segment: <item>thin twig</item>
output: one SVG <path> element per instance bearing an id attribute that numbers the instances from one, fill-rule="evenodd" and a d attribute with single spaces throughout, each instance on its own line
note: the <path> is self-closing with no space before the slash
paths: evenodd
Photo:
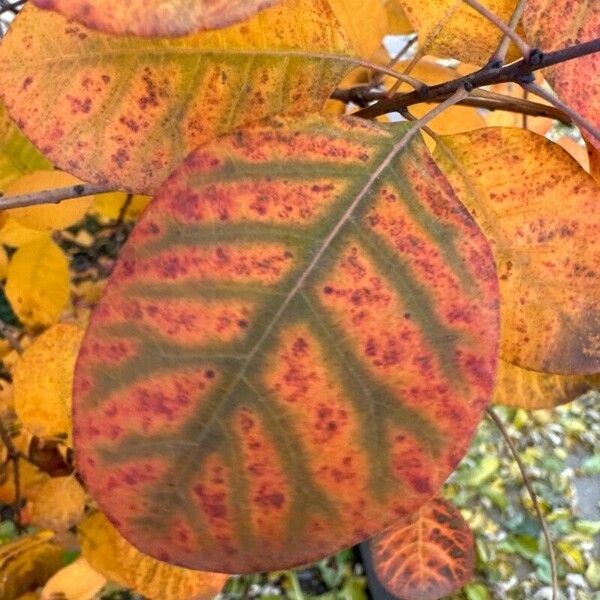
<path id="1" fill-rule="evenodd" d="M 468 5 L 483 16 L 500 30 L 511 40 L 516 44 L 524 59 L 528 61 L 532 50 L 530 46 L 516 33 L 514 29 L 507 25 L 486 7 L 479 3 L 478 0 L 462 0 Z"/>
<path id="2" fill-rule="evenodd" d="M 556 559 L 551 537 L 542 511 L 538 501 L 537 495 L 532 486 L 525 467 L 513 442 L 504 424 L 492 407 L 488 407 L 486 410 L 489 418 L 493 421 L 499 430 L 507 444 L 517 464 L 537 515 L 541 525 L 548 548 L 551 566 L 552 582 L 552 600 L 557 600 L 558 596 L 558 583 Z"/>
<path id="3" fill-rule="evenodd" d="M 575 124 L 587 131 L 600 142 L 600 130 L 592 123 L 568 105 L 564 103 L 554 95 L 548 92 L 541 87 L 534 83 L 519 83 L 526 90 L 544 99 L 567 114 Z"/>
<path id="4" fill-rule="evenodd" d="M 488 62 L 487 66 L 491 68 L 499 68 L 504 64 L 510 44 L 511 38 L 508 34 L 505 33 L 502 38 L 497 48 Z M 520 0 L 516 7 L 509 22 L 508 27 L 513 31 L 515 31 L 525 8 L 526 0 Z"/>
<path id="5" fill-rule="evenodd" d="M 521 84 L 531 82 L 533 78 L 532 73 L 540 69 L 564 62 L 573 59 L 600 52 L 600 38 L 587 42 L 578 44 L 548 53 L 532 52 L 532 56 L 537 57 L 535 61 L 522 59 L 498 69 L 490 69 L 485 67 L 473 73 L 439 84 L 428 87 L 424 90 L 398 94 L 392 98 L 383 98 L 375 104 L 355 113 L 355 117 L 372 118 L 392 112 L 401 112 L 402 108 L 421 102 L 435 102 L 437 98 L 448 98 L 458 89 L 465 87 L 472 89 L 502 83 L 513 82 Z"/>
<path id="6" fill-rule="evenodd" d="M 410 38 L 398 52 L 391 58 L 387 66 L 389 68 L 393 68 L 404 55 L 410 50 L 417 40 L 417 36 L 415 35 Z M 383 76 L 381 72 L 374 74 L 371 80 L 370 84 L 374 87 L 381 85 L 383 80 Z M 407 73 L 404 74 L 408 75 Z"/>
<path id="7" fill-rule="evenodd" d="M 94 184 L 79 184 L 73 186 L 14 196 L 0 198 L 0 210 L 45 204 L 59 203 L 64 200 L 72 199 L 90 195 L 95 195 L 116 192 L 117 188 L 104 185 Z"/>

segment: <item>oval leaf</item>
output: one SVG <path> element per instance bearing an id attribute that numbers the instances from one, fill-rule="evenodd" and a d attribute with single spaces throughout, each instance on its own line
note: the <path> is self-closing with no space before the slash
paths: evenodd
<path id="1" fill-rule="evenodd" d="M 104 0 L 42 0 L 33 0 L 33 4 L 41 8 L 55 10 L 72 19 L 76 20 L 93 29 L 98 29 L 109 33 L 156 37 L 163 36 L 178 36 L 201 30 L 222 28 L 248 18 L 253 14 L 276 3 L 281 0 L 172 0 L 167 3 L 163 0 L 130 0 L 126 2 L 114 2 L 108 3 Z"/>
<path id="2" fill-rule="evenodd" d="M 324 121 L 316 117 L 300 125 L 277 121 L 264 128 L 240 131 L 194 153 L 162 189 L 142 217 L 123 252 L 99 308 L 94 313 L 78 360 L 75 385 L 75 440 L 80 469 L 93 496 L 126 537 L 143 551 L 187 567 L 232 572 L 271 570 L 312 561 L 364 539 L 418 507 L 436 491 L 464 453 L 492 389 L 497 351 L 497 282 L 487 243 L 435 166 L 421 140 L 406 141 L 407 124 L 384 128 L 355 120 Z"/>
<path id="3" fill-rule="evenodd" d="M 492 403 L 530 410 L 553 408 L 572 401 L 588 391 L 600 388 L 600 374 L 592 375 L 560 375 L 543 373 L 523 369 L 500 359 L 495 389 Z"/>
<path id="4" fill-rule="evenodd" d="M 425 54 L 431 54 L 441 57 L 454 58 L 470 64 L 485 64 L 499 44 L 502 34 L 496 26 L 461 0 L 398 0 L 419 38 L 419 48 Z M 505 22 L 509 21 L 517 4 L 517 0 L 479 0 L 483 5 Z M 520 57 L 517 50 L 511 46 L 508 58 L 512 60 Z"/>
<path id="5" fill-rule="evenodd" d="M 163 563 L 140 553 L 124 539 L 102 513 L 96 512 L 87 517 L 78 527 L 79 538 L 83 555 L 92 567 L 110 580 L 129 588 L 151 600 L 212 600 L 221 590 L 227 580 L 227 576 L 219 573 L 193 571 Z"/>
<path id="6" fill-rule="evenodd" d="M 146 192 L 154 190 L 193 148 L 236 127 L 277 113 L 304 113 L 318 110 L 355 61 L 366 9 L 363 0 L 287 0 L 245 23 L 219 32 L 198 34 L 179 39 L 118 38 L 86 29 L 60 15 L 28 6 L 18 15 L 0 46 L 0 91 L 12 115 L 26 133 L 59 167 L 87 181 L 116 184 L 127 190 Z M 372 8 L 382 12 L 382 31 L 386 25 L 382 6 L 377 2 Z M 368 23 L 379 23 L 376 13 Z"/>
<path id="7" fill-rule="evenodd" d="M 525 6 L 523 21 L 528 40 L 535 46 L 547 52 L 561 49 L 568 46 L 600 38 L 600 3 L 596 0 L 528 0 Z M 600 56 L 595 53 L 573 60 L 569 60 L 543 70 L 546 78 L 559 97 L 577 112 L 592 122 L 600 130 Z M 590 141 L 600 150 L 600 141 L 590 136 Z"/>
<path id="8" fill-rule="evenodd" d="M 374 537 L 369 544 L 377 577 L 388 591 L 402 600 L 436 600 L 456 592 L 471 579 L 474 569 L 474 545 L 472 531 L 462 517 L 457 508 L 442 498 L 434 498 L 419 509 L 416 514 L 403 520 L 384 532 Z"/>
<path id="9" fill-rule="evenodd" d="M 15 410 L 20 420 L 32 434 L 45 438 L 59 438 L 71 442 L 71 407 L 73 376 L 76 358 L 84 332 L 78 326 L 67 324 L 56 324 L 41 335 L 25 350 L 22 358 L 15 366 L 13 374 Z"/>
<path id="10" fill-rule="evenodd" d="M 502 326 L 501 356 L 508 362 L 535 371 L 568 374 L 591 374 L 600 372 L 600 279 L 597 274 L 600 263 L 600 187 L 565 150 L 545 138 L 523 129 L 494 128 L 443 137 L 435 152 L 436 159 L 464 203 L 492 244 L 500 279 Z"/>
<path id="11" fill-rule="evenodd" d="M 31 327 L 48 326 L 57 322 L 69 299 L 70 292 L 68 260 L 61 250 L 49 237 L 45 236 L 21 246 L 13 256 L 8 268 L 5 290 L 8 299 L 15 313 L 23 323 Z"/>

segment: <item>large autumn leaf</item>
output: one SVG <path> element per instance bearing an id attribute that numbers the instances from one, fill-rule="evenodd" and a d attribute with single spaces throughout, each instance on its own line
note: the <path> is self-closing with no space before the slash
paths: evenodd
<path id="1" fill-rule="evenodd" d="M 98 0 L 33 0 L 33 4 L 41 8 L 55 10 L 92 28 L 116 34 L 130 34 L 140 36 L 178 36 L 200 30 L 221 28 L 246 19 L 257 12 L 281 0 L 130 0 L 126 2 L 109 2 Z"/>
<path id="2" fill-rule="evenodd" d="M 456 507 L 442 498 L 436 497 L 421 507 L 418 511 L 372 539 L 369 544 L 376 575 L 383 585 L 395 596 L 404 600 L 434 600 L 455 593 L 472 578 L 474 567 L 474 544 L 472 532 Z"/>
<path id="3" fill-rule="evenodd" d="M 502 34 L 496 26 L 461 0 L 398 0 L 414 29 L 418 33 L 420 48 L 426 53 L 442 57 L 454 58 L 470 64 L 485 64 L 499 44 Z M 505 22 L 509 22 L 518 0 L 479 0 L 482 4 Z M 511 47 L 508 58 L 513 59 L 520 58 L 516 48 Z"/>
<path id="4" fill-rule="evenodd" d="M 316 117 L 299 124 L 277 121 L 264 128 L 241 130 L 193 153 L 153 200 L 124 248 L 100 305 L 93 314 L 78 360 L 74 388 L 74 437 L 80 470 L 93 496 L 127 539 L 147 554 L 191 568 L 237 572 L 271 570 L 316 560 L 372 535 L 418 507 L 436 491 L 463 455 L 492 389 L 497 352 L 498 296 L 493 259 L 482 235 L 454 195 L 417 136 L 407 145 L 407 125 L 379 126 L 356 120 L 324 121 Z"/>
<path id="5" fill-rule="evenodd" d="M 385 16 L 381 3 L 373 4 L 369 16 L 363 0 L 287 0 L 243 23 L 217 32 L 202 33 L 175 39 L 148 39 L 116 37 L 88 30 L 56 13 L 27 6 L 16 19 L 0 47 L 0 91 L 12 115 L 32 141 L 61 168 L 87 181 L 117 184 L 128 190 L 147 192 L 155 189 L 192 149 L 221 133 L 270 115 L 284 113 L 305 113 L 319 109 L 343 75 L 356 63 L 355 56 L 375 51 L 385 30 Z"/>
<path id="6" fill-rule="evenodd" d="M 547 52 L 560 49 L 567 46 L 589 41 L 600 37 L 600 2 L 596 0 L 527 0 L 523 20 L 528 39 L 534 45 Z M 600 129 L 600 55 L 596 53 L 590 55 L 558 64 L 545 70 L 545 77 L 561 99 Z M 590 136 L 590 141 L 600 150 L 600 141 Z"/>
<path id="7" fill-rule="evenodd" d="M 535 371 L 568 374 L 591 374 L 600 372 L 600 280 L 598 276 L 600 261 L 600 187 L 564 149 L 543 137 L 523 129 L 509 128 L 486 128 L 471 132 L 443 137 L 435 152 L 436 159 L 461 199 L 491 242 L 499 274 L 502 318 L 501 355 L 507 362 Z"/>

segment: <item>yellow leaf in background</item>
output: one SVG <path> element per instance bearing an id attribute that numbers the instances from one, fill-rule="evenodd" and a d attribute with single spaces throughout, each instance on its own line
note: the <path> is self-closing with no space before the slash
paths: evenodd
<path id="1" fill-rule="evenodd" d="M 22 358 L 16 365 L 13 373 L 15 409 L 20 420 L 30 432 L 43 438 L 54 438 L 67 435 L 67 444 L 71 439 L 71 407 L 73 374 L 78 351 L 84 331 L 75 325 L 59 324 L 52 327 L 38 337 L 25 351 Z"/>
<path id="2" fill-rule="evenodd" d="M 415 30 L 413 27 L 402 7 L 399 0 L 383 0 L 387 15 L 388 23 L 387 32 L 391 35 L 403 35 L 411 33 Z"/>
<path id="3" fill-rule="evenodd" d="M 24 324 L 31 327 L 48 326 L 58 321 L 69 300 L 70 288 L 68 260 L 60 248 L 53 242 L 49 236 L 45 236 L 21 246 L 13 256 L 8 268 L 5 293 L 15 313 Z"/>
<path id="4" fill-rule="evenodd" d="M 461 0 L 398 0 L 419 38 L 419 47 L 425 54 L 431 54 L 444 58 L 454 58 L 468 63 L 482 65 L 486 63 L 496 48 L 502 36 L 498 28 Z M 506 23 L 510 21 L 518 0 L 479 0 L 482 4 Z M 508 60 L 515 60 L 521 56 L 512 45 L 508 55 Z"/>
<path id="5" fill-rule="evenodd" d="M 123 193 L 114 193 L 110 194 L 101 194 L 96 196 L 91 210 L 94 214 L 107 220 L 116 220 L 120 217 L 122 209 L 127 201 L 127 194 Z M 136 220 L 147 206 L 151 199 L 149 196 L 134 195 L 128 205 L 124 215 L 124 220 Z"/>
<path id="6" fill-rule="evenodd" d="M 477 108 L 464 106 L 452 106 L 427 124 L 435 132 L 442 135 L 464 132 L 484 127 L 486 122 L 482 114 Z M 411 70 L 411 75 L 429 85 L 435 85 L 460 76 L 455 69 L 438 64 L 431 58 L 424 58 Z M 418 118 L 423 116 L 432 110 L 432 104 L 418 104 L 410 107 L 411 114 Z M 397 67 L 399 72 L 403 72 L 410 61 L 401 61 Z M 411 87 L 406 84 L 401 84 L 399 92 L 413 91 Z M 424 136 L 428 145 L 432 150 L 435 144 L 429 136 Z M 388 86 L 393 84 L 390 78 L 386 76 L 385 81 Z"/>
<path id="7" fill-rule="evenodd" d="M 600 375 L 561 375 L 549 374 L 528 370 L 511 364 L 500 359 L 492 403 L 530 410 L 552 408 L 571 401 L 589 391 L 600 387 Z"/>
<path id="8" fill-rule="evenodd" d="M 92 567 L 109 579 L 129 588 L 151 600 L 212 600 L 216 594 L 220 592 L 228 575 L 191 570 L 167 564 L 141 553 L 125 540 L 102 513 L 96 512 L 83 519 L 78 528 L 79 538 L 83 555 Z"/>
<path id="9" fill-rule="evenodd" d="M 44 585 L 49 578 L 63 566 L 63 551 L 61 547 L 51 541 L 54 536 L 53 532 L 43 531 L 35 534 L 24 536 L 0 546 L 0 599 L 5 600 L 16 600 L 23 595 Z"/>
<path id="10" fill-rule="evenodd" d="M 61 533 L 65 532 L 76 524 L 82 519 L 85 508 L 85 490 L 73 476 L 51 478 L 39 487 L 33 499 L 30 517 L 31 523 L 39 527 L 52 530 Z"/>
<path id="11" fill-rule="evenodd" d="M 47 582 L 42 591 L 40 600 L 91 600 L 95 598 L 107 582 L 106 578 L 93 569 L 83 557 L 76 560 L 76 561 L 59 571 Z"/>
<path id="12" fill-rule="evenodd" d="M 93 196 L 71 199 L 58 204 L 46 204 L 6 210 L 7 215 L 18 222 L 23 226 L 32 229 L 43 231 L 47 231 L 69 227 L 84 217 L 95 199 Z M 65 172 L 54 170 L 38 171 L 26 174 L 15 180 L 5 188 L 5 196 L 13 196 L 71 186 L 82 183 L 79 179 Z"/>
<path id="13" fill-rule="evenodd" d="M 0 214 L 0 243 L 17 248 L 25 244 L 38 240 L 47 236 L 46 232 L 25 227 L 16 220 L 8 216 L 8 211 L 5 211 Z"/>

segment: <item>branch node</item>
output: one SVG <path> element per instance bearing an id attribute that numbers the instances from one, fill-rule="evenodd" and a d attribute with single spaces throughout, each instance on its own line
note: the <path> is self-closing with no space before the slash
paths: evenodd
<path id="1" fill-rule="evenodd" d="M 541 64 L 544 58 L 544 52 L 538 48 L 532 49 L 527 58 L 527 64 L 531 66 L 537 66 Z"/>
<path id="2" fill-rule="evenodd" d="M 464 89 L 468 92 L 469 92 L 473 91 L 475 87 L 474 84 L 470 81 L 465 81 L 463 85 Z"/>
<path id="3" fill-rule="evenodd" d="M 535 77 L 533 73 L 526 73 L 528 74 L 523 74 L 518 76 L 517 82 L 520 84 L 526 85 L 534 83 L 535 79 Z"/>

